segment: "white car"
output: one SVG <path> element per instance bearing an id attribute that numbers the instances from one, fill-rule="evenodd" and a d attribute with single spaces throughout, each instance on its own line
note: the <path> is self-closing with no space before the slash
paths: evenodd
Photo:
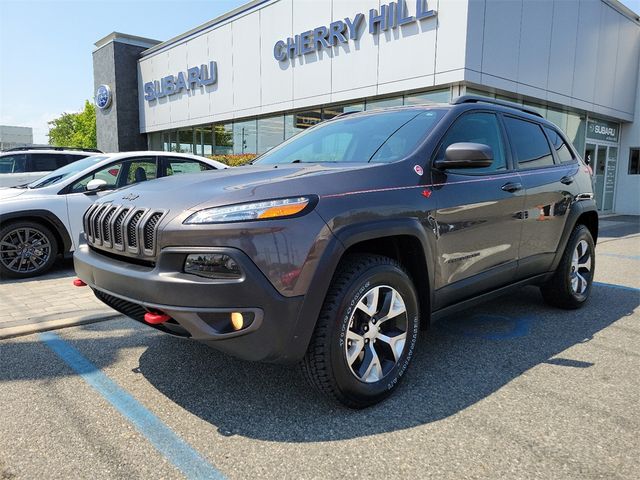
<path id="1" fill-rule="evenodd" d="M 103 152 L 95 149 L 79 149 L 64 147 L 20 147 L 0 152 L 0 187 L 9 187 L 26 184 L 35 181 L 50 172 L 76 161 Z"/>
<path id="2" fill-rule="evenodd" d="M 143 181 L 170 175 L 228 168 L 224 164 L 199 156 L 177 153 L 148 151 L 96 155 L 73 162 L 27 185 L 10 188 L 0 188 L 0 277 L 23 278 L 39 275 L 47 271 L 53 264 L 58 254 L 68 255 L 77 247 L 83 228 L 83 214 L 89 206 L 107 192 Z"/>

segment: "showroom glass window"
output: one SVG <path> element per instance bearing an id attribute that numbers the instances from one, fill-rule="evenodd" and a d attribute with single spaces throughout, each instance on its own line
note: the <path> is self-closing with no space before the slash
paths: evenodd
<path id="1" fill-rule="evenodd" d="M 231 154 L 233 153 L 233 124 L 229 122 L 230 123 L 218 124 L 214 125 L 214 149 L 214 154 L 222 155 Z"/>
<path id="2" fill-rule="evenodd" d="M 628 173 L 631 175 L 640 175 L 640 147 L 636 148 L 630 148 L 629 166 Z"/>
<path id="3" fill-rule="evenodd" d="M 257 124 L 257 153 L 260 154 L 265 152 L 284 141 L 284 116 L 281 115 L 258 119 Z"/>
<path id="4" fill-rule="evenodd" d="M 536 168 L 554 165 L 553 157 L 546 137 L 542 129 L 538 124 L 508 116 L 505 116 L 505 123 L 514 152 L 516 160 L 520 169 L 525 169 Z"/>
<path id="5" fill-rule="evenodd" d="M 418 94 L 406 95 L 404 98 L 404 105 L 415 105 L 429 103 L 449 103 L 451 99 L 450 89 L 442 89 L 429 92 L 420 93 Z"/>
<path id="6" fill-rule="evenodd" d="M 233 123 L 233 154 L 253 154 L 257 153 L 257 122 L 254 118 L 253 120 L 242 121 Z"/>

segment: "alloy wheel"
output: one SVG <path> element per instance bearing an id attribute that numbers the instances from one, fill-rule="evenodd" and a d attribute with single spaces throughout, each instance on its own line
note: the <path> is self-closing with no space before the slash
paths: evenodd
<path id="1" fill-rule="evenodd" d="M 16 273 L 28 273 L 37 271 L 46 265 L 51 255 L 51 244 L 47 236 L 42 232 L 34 228 L 22 227 L 9 231 L 0 241 L 0 262 L 9 270 Z"/>
<path id="2" fill-rule="evenodd" d="M 592 274 L 592 253 L 587 241 L 581 240 L 576 246 L 572 257 L 570 277 L 571 281 L 571 287 L 574 294 L 583 295 L 587 290 Z"/>
<path id="3" fill-rule="evenodd" d="M 379 381 L 389 373 L 398 362 L 404 350 L 407 335 L 408 323 L 407 311 L 404 300 L 398 291 L 391 287 L 383 285 L 374 287 L 369 290 L 360 298 L 351 315 L 345 342 L 345 352 L 347 363 L 353 375 L 360 380 L 366 383 L 371 383 Z"/>

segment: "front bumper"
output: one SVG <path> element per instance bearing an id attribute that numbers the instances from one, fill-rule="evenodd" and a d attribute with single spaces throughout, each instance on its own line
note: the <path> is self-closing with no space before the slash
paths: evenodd
<path id="1" fill-rule="evenodd" d="M 292 345 L 295 330 L 304 296 L 286 297 L 279 293 L 256 266 L 242 251 L 233 248 L 213 247 L 200 248 L 188 247 L 165 248 L 161 251 L 155 266 L 138 265 L 103 255 L 83 244 L 74 252 L 74 264 L 77 276 L 93 289 L 97 297 L 111 307 L 144 324 L 144 314 L 148 311 L 160 311 L 170 316 L 172 320 L 155 327 L 168 333 L 201 341 L 217 349 L 243 359 L 274 362 L 287 362 L 297 360 L 291 356 L 291 352 L 300 350 Z M 186 256 L 191 253 L 222 253 L 232 256 L 241 267 L 243 274 L 242 278 L 233 280 L 211 280 L 182 272 Z M 253 321 L 249 326 L 239 331 L 225 332 L 217 328 L 216 318 L 231 312 L 241 312 Z"/>

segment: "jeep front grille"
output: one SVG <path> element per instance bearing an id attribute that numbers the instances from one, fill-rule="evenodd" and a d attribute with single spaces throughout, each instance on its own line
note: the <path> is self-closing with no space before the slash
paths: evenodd
<path id="1" fill-rule="evenodd" d="M 111 203 L 96 203 L 87 210 L 84 216 L 83 224 L 87 241 L 92 246 L 101 250 L 108 250 L 116 254 L 120 252 L 128 256 L 145 257 L 155 257 L 158 226 L 166 211 L 137 207 L 116 205 Z"/>

